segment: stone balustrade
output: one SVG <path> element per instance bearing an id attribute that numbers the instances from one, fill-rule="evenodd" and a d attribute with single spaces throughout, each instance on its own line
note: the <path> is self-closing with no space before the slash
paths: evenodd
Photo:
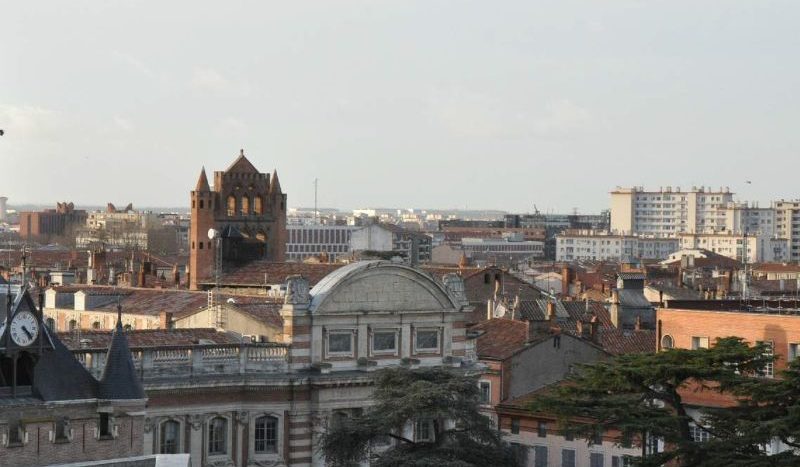
<path id="1" fill-rule="evenodd" d="M 131 348 L 134 364 L 143 381 L 171 377 L 198 377 L 207 376 L 222 377 L 232 375 L 279 373 L 288 371 L 288 346 L 275 343 L 245 343 L 237 344 L 186 345 Z M 75 356 L 95 377 L 99 378 L 105 364 L 107 348 L 84 348 L 72 350 Z"/>

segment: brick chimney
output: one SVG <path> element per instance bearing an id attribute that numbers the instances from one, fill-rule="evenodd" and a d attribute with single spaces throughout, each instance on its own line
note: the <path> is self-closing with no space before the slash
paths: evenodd
<path id="1" fill-rule="evenodd" d="M 555 304 L 552 300 L 547 302 L 546 315 L 546 320 L 552 323 L 554 322 L 556 317 Z"/>
<path id="2" fill-rule="evenodd" d="M 569 295 L 570 290 L 569 290 L 572 277 L 571 276 L 571 271 L 569 267 L 565 265 L 562 269 L 561 273 L 562 279 L 562 289 L 561 293 L 564 298 Z"/>
<path id="3" fill-rule="evenodd" d="M 641 316 L 637 316 L 635 321 L 635 325 L 634 329 L 637 331 L 639 331 L 642 329 L 642 325 Z"/>
<path id="4" fill-rule="evenodd" d="M 173 313 L 162 310 L 159 314 L 159 329 L 171 329 L 173 317 Z"/>

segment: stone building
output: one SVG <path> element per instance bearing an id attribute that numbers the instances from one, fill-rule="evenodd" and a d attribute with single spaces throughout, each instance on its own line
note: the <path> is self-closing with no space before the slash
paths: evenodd
<path id="1" fill-rule="evenodd" d="M 124 458 L 141 455 L 145 404 L 146 400 L 142 387 L 134 371 L 134 366 L 118 312 L 117 326 L 108 346 L 102 350 L 105 363 L 95 379 L 43 322 L 41 304 L 38 310 L 28 292 L 18 289 L 0 325 L 0 424 L 0 465 L 19 467 Z"/>
<path id="2" fill-rule="evenodd" d="M 245 156 L 243 149 L 238 158 L 224 171 L 215 171 L 214 176 L 214 186 L 210 186 L 204 167 L 195 188 L 191 193 L 191 220 L 189 246 L 190 256 L 190 288 L 198 289 L 200 283 L 213 277 L 217 244 L 217 240 L 209 238 L 209 230 L 214 228 L 218 232 L 222 261 L 228 264 L 240 264 L 259 259 L 281 261 L 285 260 L 286 236 L 286 195 L 282 192 L 276 171 L 270 176 L 259 172 Z"/>
<path id="3" fill-rule="evenodd" d="M 299 276 L 288 277 L 285 300 L 279 312 L 282 319 L 282 342 L 218 342 L 208 334 L 187 343 L 173 336 L 195 330 L 135 331 L 153 336 L 163 334 L 163 340 L 133 348 L 149 401 L 144 436 L 144 453 L 191 453 L 192 466 L 297 466 L 324 465 L 324 460 L 315 447 L 318 437 L 332 417 L 351 416 L 369 406 L 373 371 L 389 366 L 404 365 L 411 367 L 440 365 L 470 368 L 475 359 L 473 342 L 467 341 L 464 320 L 470 310 L 460 277 L 452 273 L 439 280 L 420 270 L 406 265 L 384 261 L 363 261 L 344 266 L 326 276 L 310 289 L 307 280 Z M 74 348 L 74 352 L 96 373 L 105 352 L 91 348 Z M 402 428 L 413 437 L 413 426 Z"/>

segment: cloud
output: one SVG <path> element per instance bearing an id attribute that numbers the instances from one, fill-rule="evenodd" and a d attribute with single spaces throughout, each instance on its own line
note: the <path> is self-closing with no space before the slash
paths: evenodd
<path id="1" fill-rule="evenodd" d="M 249 126 L 242 120 L 238 118 L 229 116 L 222 119 L 218 122 L 215 128 L 215 133 L 216 133 L 227 138 L 242 137 L 246 135 L 249 131 Z"/>
<path id="2" fill-rule="evenodd" d="M 59 134 L 65 131 L 67 124 L 62 114 L 54 110 L 28 105 L 22 106 L 4 105 L 0 104 L 0 123 L 7 134 L 7 137 L 22 140 L 51 141 L 57 139 Z"/>
<path id="3" fill-rule="evenodd" d="M 547 100 L 543 103 L 528 99 L 499 98 L 490 95 L 459 90 L 452 90 L 435 96 L 431 105 L 431 119 L 449 132 L 461 137 L 498 138 L 524 138 L 531 137 L 554 138 L 569 138 L 575 134 L 589 130 L 599 122 L 588 109 L 577 104 L 569 99 Z"/>
<path id="4" fill-rule="evenodd" d="M 138 73 L 152 79 L 158 78 L 158 74 L 151 68 L 143 62 L 135 57 L 126 53 L 115 50 L 111 52 L 114 59 L 132 69 Z"/>
<path id="5" fill-rule="evenodd" d="M 131 132 L 135 130 L 133 123 L 129 119 L 119 116 L 114 116 L 112 120 L 116 128 L 124 132 Z"/>
<path id="6" fill-rule="evenodd" d="M 545 115 L 533 121 L 533 128 L 534 132 L 539 135 L 561 136 L 576 132 L 582 131 L 589 128 L 593 122 L 592 116 L 587 109 L 578 105 L 567 99 L 563 99 L 556 101 L 550 101 L 545 107 Z"/>
<path id="7" fill-rule="evenodd" d="M 194 90 L 206 94 L 225 97 L 249 97 L 253 91 L 252 87 L 248 82 L 229 79 L 213 68 L 202 68 L 194 70 L 190 79 L 190 87 Z"/>

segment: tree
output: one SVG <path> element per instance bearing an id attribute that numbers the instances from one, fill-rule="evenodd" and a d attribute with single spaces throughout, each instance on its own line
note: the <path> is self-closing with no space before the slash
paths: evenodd
<path id="1" fill-rule="evenodd" d="M 490 419 L 478 412 L 479 392 L 476 377 L 467 376 L 455 369 L 443 368 L 408 369 L 400 367 L 377 371 L 373 396 L 377 404 L 355 417 L 341 417 L 330 422 L 327 430 L 321 437 L 320 448 L 329 463 L 336 466 L 351 465 L 371 456 L 372 466 L 431 466 L 462 467 L 491 465 L 513 467 L 519 465 L 516 454 L 502 438 Z M 405 434 L 414 426 L 425 428 L 429 435 L 420 440 L 418 436 Z M 392 440 L 385 449 L 373 449 L 376 445 Z"/>
<path id="2" fill-rule="evenodd" d="M 770 440 L 769 430 L 750 431 L 745 437 L 740 431 L 757 414 L 748 398 L 757 386 L 770 383 L 756 377 L 772 359 L 764 345 L 750 346 L 739 337 L 720 338 L 712 348 L 692 350 L 674 349 L 652 354 L 631 354 L 619 356 L 609 361 L 583 365 L 562 384 L 545 393 L 530 405 L 532 410 L 556 415 L 564 427 L 581 436 L 589 438 L 599 431 L 614 427 L 621 433 L 617 441 L 620 445 L 636 437 L 642 446 L 642 457 L 633 461 L 639 466 L 659 466 L 671 461 L 678 466 L 730 466 L 732 457 L 754 461 L 764 457 L 763 444 Z M 707 391 L 727 397 L 732 408 L 710 410 L 699 420 L 693 419 L 683 398 L 686 391 Z M 693 441 L 692 428 L 696 423 L 712 435 L 708 441 L 701 443 Z M 668 448 L 658 454 L 649 449 L 653 439 L 661 439 Z"/>

